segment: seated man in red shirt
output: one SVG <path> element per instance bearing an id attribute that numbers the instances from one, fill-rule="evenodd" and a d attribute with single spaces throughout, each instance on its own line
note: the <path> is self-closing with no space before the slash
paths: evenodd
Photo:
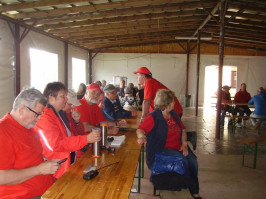
<path id="1" fill-rule="evenodd" d="M 137 76 L 138 83 L 144 86 L 144 100 L 142 106 L 142 113 L 141 120 L 143 120 L 148 114 L 154 110 L 154 99 L 158 90 L 163 89 L 169 89 L 161 83 L 152 77 L 152 73 L 145 67 L 141 67 L 135 72 L 133 73 L 138 75 Z M 177 112 L 180 118 L 182 117 L 183 110 L 181 105 L 176 97 L 177 96 L 174 97 L 175 105 L 174 110 Z"/>
<path id="2" fill-rule="evenodd" d="M 237 103 L 244 103 L 248 104 L 248 103 L 251 98 L 250 93 L 247 92 L 246 88 L 246 84 L 242 82 L 240 90 L 237 92 L 234 98 L 234 102 Z M 236 107 L 236 111 L 240 113 L 239 114 L 240 116 L 244 116 L 245 113 L 248 117 L 252 113 L 248 107 L 248 105 L 237 105 Z M 242 127 L 241 122 L 242 124 L 242 119 L 240 118 L 238 118 L 236 126 L 238 127 Z M 245 121 L 244 124 L 245 126 Z"/>
<path id="3" fill-rule="evenodd" d="M 81 115 L 81 119 L 79 120 L 83 123 L 85 131 L 86 132 L 90 132 L 92 128 L 95 128 L 98 124 L 99 126 L 101 121 L 107 121 L 98 105 L 99 99 L 100 96 L 102 92 L 98 84 L 94 83 L 91 83 L 87 88 L 86 92 L 83 98 L 80 100 L 81 106 L 77 106 L 76 108 L 79 112 Z M 117 134 L 119 130 L 119 126 L 116 126 L 115 122 L 108 121 L 108 126 L 109 126 L 108 130 L 108 134 Z M 125 121 L 121 121 L 117 124 L 123 126 Z"/>
<path id="4" fill-rule="evenodd" d="M 50 159 L 56 158 L 61 159 L 67 158 L 67 161 L 63 163 L 54 176 L 57 178 L 59 178 L 65 173 L 72 163 L 74 163 L 76 159 L 76 152 L 82 148 L 89 143 L 93 143 L 102 139 L 98 133 L 91 133 L 87 135 L 80 135 L 74 136 L 74 134 L 71 130 L 68 123 L 61 113 L 67 102 L 67 95 L 68 91 L 64 84 L 60 82 L 53 82 L 47 84 L 44 90 L 44 95 L 48 100 L 48 105 L 44 108 L 44 112 L 41 118 L 37 123 L 35 129 L 40 135 L 43 148 L 43 152 L 44 156 Z"/>
<path id="5" fill-rule="evenodd" d="M 42 195 L 55 181 L 54 177 L 51 175 L 56 172 L 59 167 L 58 163 L 59 159 L 44 161 L 42 153 L 42 147 L 37 133 L 32 128 L 40 118 L 47 101 L 40 91 L 30 88 L 22 91 L 16 98 L 13 104 L 13 108 L 11 112 L 6 114 L 0 121 L 0 199 L 19 199 L 30 198 Z"/>

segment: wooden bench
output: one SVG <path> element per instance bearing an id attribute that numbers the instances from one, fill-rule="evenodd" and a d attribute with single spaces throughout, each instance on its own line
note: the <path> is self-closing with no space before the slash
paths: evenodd
<path id="1" fill-rule="evenodd" d="M 266 134 L 261 135 L 257 136 L 242 138 L 237 141 L 244 144 L 243 153 L 242 162 L 242 166 L 245 166 L 245 156 L 246 152 L 251 151 L 252 151 L 254 155 L 253 162 L 253 169 L 256 169 L 257 154 L 258 148 L 258 143 L 266 140 Z"/>
<path id="2" fill-rule="evenodd" d="M 259 119 L 261 123 L 259 125 L 257 129 L 258 134 L 261 134 L 261 128 L 262 124 L 266 121 L 266 116 L 264 117 L 259 116 L 261 117 L 252 116 L 251 114 L 250 118 L 253 119 Z"/>
<path id="3" fill-rule="evenodd" d="M 243 116 L 228 114 L 226 114 L 225 117 L 227 117 L 231 119 L 232 121 L 232 125 L 231 130 L 232 128 L 232 133 L 235 134 L 236 125 L 237 121 L 237 119 L 248 119 L 251 117 L 247 116 Z"/>
<path id="4" fill-rule="evenodd" d="M 192 197 L 188 189 L 184 189 L 186 190 L 178 191 L 172 191 L 160 190 L 160 199 L 191 199 Z"/>

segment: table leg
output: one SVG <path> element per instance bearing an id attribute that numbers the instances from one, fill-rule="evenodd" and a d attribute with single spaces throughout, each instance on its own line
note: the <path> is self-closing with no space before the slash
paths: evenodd
<path id="1" fill-rule="evenodd" d="M 141 179 L 141 155 L 140 153 L 139 162 L 139 168 L 138 181 L 138 193 L 140 193 Z"/>
<path id="2" fill-rule="evenodd" d="M 142 155 L 142 173 L 141 177 L 144 178 L 144 161 L 145 155 L 144 157 L 145 153 L 144 155 L 145 151 L 144 153 L 145 149 L 143 145 L 142 147 L 142 153 L 141 151 Z"/>

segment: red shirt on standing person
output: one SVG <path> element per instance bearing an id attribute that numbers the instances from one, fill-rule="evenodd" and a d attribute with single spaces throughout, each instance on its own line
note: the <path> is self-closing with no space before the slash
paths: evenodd
<path id="1" fill-rule="evenodd" d="M 166 89 L 169 90 L 168 88 L 158 81 L 156 79 L 152 78 L 152 73 L 145 67 L 141 67 L 135 72 L 133 73 L 137 75 L 138 84 L 144 85 L 144 99 L 142 107 L 142 113 L 141 120 L 143 120 L 148 114 L 148 113 L 153 111 L 154 109 L 154 99 L 158 90 L 162 89 Z M 181 118 L 183 110 L 181 105 L 176 97 L 174 97 L 175 104 L 174 109 L 178 114 Z"/>
<path id="2" fill-rule="evenodd" d="M 154 99 L 158 90 L 161 89 L 169 89 L 161 83 L 155 79 L 153 78 L 147 79 L 144 86 L 144 100 L 150 98 L 151 100 L 150 107 L 149 109 L 151 113 L 154 109 Z M 180 115 L 183 111 L 182 107 L 176 97 L 174 99 L 175 103 L 174 110 Z"/>

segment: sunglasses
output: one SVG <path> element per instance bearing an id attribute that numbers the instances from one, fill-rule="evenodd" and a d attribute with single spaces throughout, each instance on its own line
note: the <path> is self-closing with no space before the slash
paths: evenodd
<path id="1" fill-rule="evenodd" d="M 43 113 L 38 113 L 33 110 L 27 106 L 25 106 L 27 109 L 37 115 L 35 116 L 38 117 Z"/>

